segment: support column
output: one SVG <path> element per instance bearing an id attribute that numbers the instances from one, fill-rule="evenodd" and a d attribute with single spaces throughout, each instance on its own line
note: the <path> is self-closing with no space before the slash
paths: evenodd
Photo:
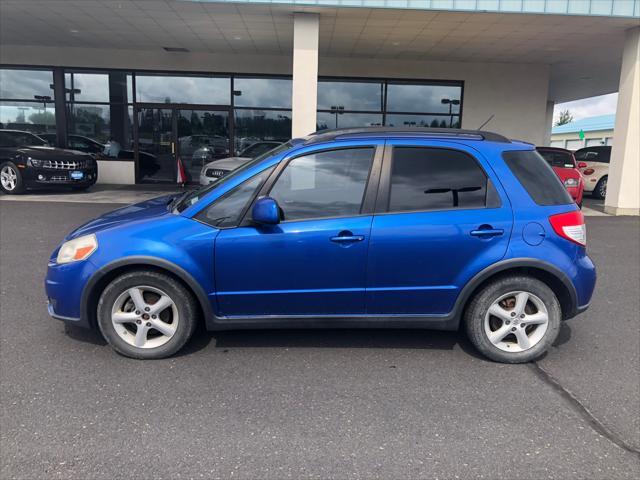
<path id="1" fill-rule="evenodd" d="M 640 26 L 627 31 L 624 48 L 620 80 L 612 154 L 610 163 L 606 197 L 605 202 L 605 212 L 616 215 L 640 215 Z"/>
<path id="2" fill-rule="evenodd" d="M 553 118 L 555 103 L 554 101 L 547 101 L 546 112 L 546 117 L 544 138 L 543 146 L 550 146 L 551 138 L 551 134 L 553 126 Z"/>
<path id="3" fill-rule="evenodd" d="M 292 94 L 292 137 L 300 137 L 316 131 L 317 89 L 318 67 L 319 23 L 319 14 L 294 13 L 293 71 Z"/>

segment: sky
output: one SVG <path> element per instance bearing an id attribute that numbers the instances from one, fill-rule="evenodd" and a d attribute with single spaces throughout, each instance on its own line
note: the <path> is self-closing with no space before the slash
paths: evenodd
<path id="1" fill-rule="evenodd" d="M 569 110 L 573 116 L 574 121 L 580 119 L 599 115 L 614 114 L 616 110 L 618 95 L 616 92 L 611 94 L 603 95 L 555 105 L 554 112 L 554 123 L 558 118 L 561 111 Z"/>

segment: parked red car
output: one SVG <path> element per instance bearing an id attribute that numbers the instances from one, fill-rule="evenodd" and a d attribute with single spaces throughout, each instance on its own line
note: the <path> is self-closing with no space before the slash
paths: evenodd
<path id="1" fill-rule="evenodd" d="M 537 150 L 540 154 L 554 170 L 563 183 L 567 190 L 578 206 L 582 207 L 582 203 L 584 188 L 584 179 L 578 167 L 573 152 L 565 149 L 552 147 L 537 147 Z"/>

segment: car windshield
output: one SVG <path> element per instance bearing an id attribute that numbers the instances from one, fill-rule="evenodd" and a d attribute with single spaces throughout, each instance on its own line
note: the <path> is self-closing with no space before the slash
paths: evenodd
<path id="1" fill-rule="evenodd" d="M 291 142 L 287 142 L 276 147 L 258 156 L 246 163 L 233 170 L 226 175 L 217 179 L 208 185 L 195 189 L 184 194 L 176 199 L 175 203 L 172 207 L 174 212 L 181 212 L 193 205 L 215 188 L 244 171 L 265 159 L 271 156 L 276 155 L 290 148 L 294 144 Z"/>
<path id="2" fill-rule="evenodd" d="M 571 154 L 567 152 L 547 150 L 538 150 L 538 153 L 546 160 L 549 165 L 553 167 L 568 168 L 575 168 L 575 164 Z"/>
<path id="3" fill-rule="evenodd" d="M 278 143 L 270 142 L 259 142 L 251 145 L 242 151 L 238 156 L 243 157 L 253 158 L 268 152 L 278 146 Z"/>
<path id="4" fill-rule="evenodd" d="M 9 147 L 41 146 L 48 146 L 48 142 L 41 138 L 33 134 L 27 132 L 5 131 L 0 131 L 0 146 Z"/>

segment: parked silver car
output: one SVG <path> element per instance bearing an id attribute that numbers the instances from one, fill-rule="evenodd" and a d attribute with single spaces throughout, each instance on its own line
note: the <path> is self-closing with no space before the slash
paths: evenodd
<path id="1" fill-rule="evenodd" d="M 200 174 L 200 185 L 207 185 L 254 158 L 267 152 L 281 145 L 284 142 L 274 141 L 264 141 L 254 143 L 242 151 L 235 157 L 230 157 L 210 162 L 204 165 Z"/>

